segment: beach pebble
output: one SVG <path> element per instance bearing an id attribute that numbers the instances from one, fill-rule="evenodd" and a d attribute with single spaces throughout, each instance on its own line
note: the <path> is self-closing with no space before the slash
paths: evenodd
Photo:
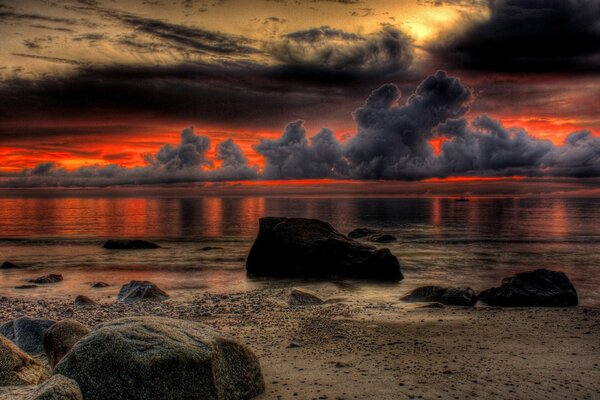
<path id="1" fill-rule="evenodd" d="M 75 306 L 79 307 L 80 308 L 85 308 L 94 307 L 98 304 L 96 302 L 87 296 L 83 295 L 79 295 L 75 297 L 74 302 Z"/>
<path id="2" fill-rule="evenodd" d="M 294 288 L 290 293 L 288 303 L 292 306 L 298 306 L 319 305 L 324 303 L 323 299 L 322 299 L 316 294 L 307 290 Z"/>
<path id="3" fill-rule="evenodd" d="M 170 296 L 156 285 L 154 283 L 147 281 L 140 281 L 132 280 L 121 288 L 117 297 L 117 302 L 132 303 L 143 301 L 160 301 L 167 300 Z"/>

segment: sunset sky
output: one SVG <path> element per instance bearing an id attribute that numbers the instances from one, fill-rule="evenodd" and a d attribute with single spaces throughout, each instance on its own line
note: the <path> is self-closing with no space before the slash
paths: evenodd
<path id="1" fill-rule="evenodd" d="M 595 0 L 305 0 L 186 0 L 102 1 L 0 0 L 0 186 L 105 186 L 120 184 L 220 181 L 325 179 L 332 180 L 424 180 L 428 183 L 457 177 L 577 179 L 600 177 L 600 2 Z"/>

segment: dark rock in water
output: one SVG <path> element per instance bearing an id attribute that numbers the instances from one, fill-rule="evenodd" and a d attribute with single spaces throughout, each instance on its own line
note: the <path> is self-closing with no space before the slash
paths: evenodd
<path id="1" fill-rule="evenodd" d="M 51 368 L 54 368 L 59 361 L 64 357 L 79 340 L 91 332 L 88 327 L 73 319 L 66 319 L 56 323 L 49 328 L 45 334 L 43 345 Z"/>
<path id="2" fill-rule="evenodd" d="M 108 249 L 130 250 L 145 249 L 153 249 L 160 248 L 160 246 L 154 243 L 148 241 L 142 240 L 109 240 L 104 243 L 103 248 Z"/>
<path id="3" fill-rule="evenodd" d="M 290 305 L 295 306 L 319 305 L 325 303 L 319 296 L 312 292 L 306 290 L 300 289 L 293 289 L 289 297 L 288 301 Z"/>
<path id="4" fill-rule="evenodd" d="M 357 239 L 366 237 L 374 234 L 378 234 L 381 232 L 366 228 L 357 228 L 350 232 L 348 235 L 349 238 Z"/>
<path id="5" fill-rule="evenodd" d="M 349 233 L 348 237 L 355 239 L 363 239 L 371 242 L 382 243 L 386 243 L 398 240 L 395 236 L 388 234 L 383 233 L 380 231 L 373 230 L 368 228 L 357 228 Z"/>
<path id="6" fill-rule="evenodd" d="M 117 301 L 131 303 L 141 301 L 162 301 L 168 299 L 170 296 L 165 292 L 153 283 L 148 281 L 138 281 L 132 280 L 121 288 L 117 297 Z"/>
<path id="7" fill-rule="evenodd" d="M 90 307 L 94 307 L 98 304 L 95 301 L 88 297 L 84 295 L 78 295 L 74 300 L 74 301 L 75 306 L 82 308 Z"/>
<path id="8" fill-rule="evenodd" d="M 39 362 L 18 348 L 15 344 L 5 337 L 0 334 L 0 386 L 25 385 L 30 385 L 37 384 L 44 380 L 48 375 L 47 369 Z"/>
<path id="9" fill-rule="evenodd" d="M 0 264 L 0 269 L 14 269 L 19 268 L 21 267 L 13 263 L 6 261 L 5 261 Z"/>
<path id="10" fill-rule="evenodd" d="M 75 381 L 62 375 L 57 374 L 53 376 L 37 388 L 35 392 L 27 400 L 83 400 L 83 396 L 79 387 Z"/>
<path id="11" fill-rule="evenodd" d="M 258 359 L 246 346 L 235 341 L 202 324 L 196 322 L 156 317 L 132 317 L 119 319 L 99 325 L 88 335 L 80 340 L 56 366 L 55 372 L 73 379 L 78 383 L 86 400 L 126 400 L 167 399 L 175 400 L 194 399 L 236 400 L 253 398 L 264 391 L 264 383 Z"/>
<path id="12" fill-rule="evenodd" d="M 21 349 L 31 354 L 39 354 L 44 352 L 43 343 L 45 332 L 56 322 L 52 320 L 38 319 L 34 319 L 27 317 L 21 317 L 7 322 L 0 326 L 0 333 L 12 341 Z"/>
<path id="13" fill-rule="evenodd" d="M 386 243 L 395 241 L 398 239 L 394 236 L 389 234 L 381 234 L 379 235 L 374 235 L 368 239 L 371 240 L 369 241 L 380 243 Z"/>
<path id="14" fill-rule="evenodd" d="M 100 288 L 109 287 L 110 285 L 104 282 L 93 282 L 91 285 L 92 288 Z"/>
<path id="15" fill-rule="evenodd" d="M 576 290 L 564 272 L 551 271 L 544 269 L 539 269 L 534 271 L 520 273 L 516 275 L 504 279 L 500 287 L 488 289 L 481 292 L 479 296 L 482 301 L 492 306 L 511 307 L 553 307 L 574 306 L 578 304 L 578 298 Z"/>
<path id="16" fill-rule="evenodd" d="M 200 250 L 203 251 L 220 250 L 224 248 L 220 247 L 215 247 L 211 246 L 207 246 L 205 247 L 204 247 Z"/>
<path id="17" fill-rule="evenodd" d="M 415 289 L 401 299 L 403 300 L 413 302 L 435 302 L 447 305 L 464 306 L 471 306 L 475 305 L 479 298 L 472 288 L 449 288 L 437 286 L 423 286 Z"/>
<path id="18" fill-rule="evenodd" d="M 63 279 L 62 275 L 58 274 L 51 274 L 47 275 L 32 279 L 28 280 L 28 282 L 36 284 L 43 284 L 56 283 L 62 281 Z"/>
<path id="19" fill-rule="evenodd" d="M 388 280 L 399 280 L 403 278 L 397 258 L 387 249 L 379 249 L 350 239 L 339 233 L 328 223 L 314 219 L 265 217 L 260 219 L 259 232 L 247 258 L 246 265 L 248 273 L 263 276 L 288 277 L 314 277 L 318 278 L 337 277 Z"/>
<path id="20" fill-rule="evenodd" d="M 37 288 L 38 286 L 39 285 L 31 284 L 23 284 L 25 285 L 20 285 L 13 287 L 16 289 L 28 289 Z"/>

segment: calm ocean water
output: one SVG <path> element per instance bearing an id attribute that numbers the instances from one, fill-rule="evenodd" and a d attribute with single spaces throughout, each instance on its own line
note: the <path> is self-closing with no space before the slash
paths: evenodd
<path id="1" fill-rule="evenodd" d="M 176 297 L 184 297 L 205 290 L 216 292 L 236 291 L 268 286 L 292 286 L 300 283 L 283 280 L 251 279 L 245 275 L 244 261 L 258 228 L 258 218 L 266 215 L 317 218 L 328 221 L 344 234 L 357 227 L 381 229 L 398 237 L 399 241 L 386 245 L 400 260 L 406 279 L 397 285 L 345 281 L 335 283 L 336 287 L 363 296 L 393 298 L 419 285 L 434 284 L 468 285 L 478 290 L 497 285 L 503 277 L 516 272 L 542 267 L 566 272 L 577 287 L 582 305 L 600 306 L 600 199 L 568 198 L 474 198 L 467 202 L 458 202 L 450 198 L 427 198 L 415 199 L 388 197 L 362 198 L 339 196 L 236 197 L 230 196 L 129 196 L 105 197 L 101 195 L 81 197 L 32 196 L 0 198 L 0 259 L 23 265 L 26 269 L 0 271 L 0 295 L 19 296 L 68 296 L 90 292 L 89 282 L 100 280 L 110 283 L 111 287 L 93 292 L 97 296 L 113 296 L 121 285 L 131 279 L 152 280 Z M 111 251 L 100 248 L 104 239 L 121 238 L 144 238 L 161 244 L 162 249 L 147 251 Z M 13 289 L 27 279 L 51 272 L 63 274 L 65 279 L 62 283 L 25 290 Z M 332 285 L 332 283 L 301 282 L 308 285 Z M 204 246 L 215 246 L 223 249 L 203 251 Z"/>

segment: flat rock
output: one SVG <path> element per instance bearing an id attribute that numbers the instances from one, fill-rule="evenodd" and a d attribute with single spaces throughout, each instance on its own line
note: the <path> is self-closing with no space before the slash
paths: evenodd
<path id="1" fill-rule="evenodd" d="M 63 280 L 63 276 L 59 274 L 49 274 L 40 277 L 28 280 L 28 282 L 36 284 L 46 284 L 55 283 L 59 282 Z"/>
<path id="2" fill-rule="evenodd" d="M 479 294 L 479 298 L 488 305 L 504 307 L 555 307 L 574 306 L 578 304 L 578 296 L 575 288 L 565 273 L 543 269 L 539 269 L 533 271 L 520 273 L 504 279 L 500 287 L 493 288 L 485 290 Z"/>
<path id="3" fill-rule="evenodd" d="M 320 305 L 324 303 L 323 299 L 322 299 L 316 294 L 307 290 L 301 289 L 293 289 L 289 297 L 288 304 L 294 306 Z"/>
<path id="4" fill-rule="evenodd" d="M 74 300 L 75 307 L 76 306 L 80 308 L 89 308 L 97 306 L 97 303 L 92 299 L 87 296 L 83 295 L 77 295 Z"/>
<path id="5" fill-rule="evenodd" d="M 154 399 L 187 400 L 201 399 L 232 400 L 253 398 L 264 391 L 264 383 L 258 359 L 246 346 L 213 330 L 209 327 L 196 322 L 156 317 L 133 317 L 120 319 L 99 325 L 88 335 L 79 341 L 55 368 L 55 372 L 76 380 L 86 400 L 139 400 Z"/>
<path id="6" fill-rule="evenodd" d="M 83 396 L 79 387 L 75 381 L 59 374 L 51 376 L 47 381 L 40 385 L 32 395 L 28 397 L 28 400 L 83 400 Z"/>
<path id="7" fill-rule="evenodd" d="M 48 375 L 48 371 L 43 365 L 21 350 L 11 341 L 0 334 L 0 386 L 27 385 L 37 384 L 44 380 Z"/>
<path id="8" fill-rule="evenodd" d="M 117 299 L 118 302 L 132 303 L 142 301 L 162 301 L 167 300 L 170 296 L 165 292 L 153 283 L 148 281 L 140 281 L 132 280 L 121 288 L 118 294 Z"/>
<path id="9" fill-rule="evenodd" d="M 40 354 L 44 352 L 43 343 L 45 332 L 57 321 L 41 319 L 34 319 L 27 317 L 21 317 L 7 322 L 0 326 L 0 333 L 15 343 L 19 348 L 28 353 L 33 354 Z"/>
<path id="10" fill-rule="evenodd" d="M 130 250 L 149 249 L 153 249 L 160 248 L 160 246 L 154 243 L 148 241 L 142 240 L 108 240 L 103 244 L 103 248 L 107 249 Z"/>
<path id="11" fill-rule="evenodd" d="M 468 287 L 464 288 L 445 287 L 437 286 L 424 286 L 413 290 L 402 298 L 402 300 L 410 302 L 434 302 L 446 305 L 463 306 L 472 306 L 476 304 L 478 300 L 478 297 L 474 290 Z"/>
<path id="12" fill-rule="evenodd" d="M 88 327 L 77 321 L 72 319 L 66 319 L 58 322 L 49 328 L 45 334 L 43 344 L 46 355 L 51 368 L 54 368 L 56 365 L 70 350 L 80 339 L 92 331 Z"/>
<path id="13" fill-rule="evenodd" d="M 5 261 L 0 264 L 0 269 L 16 269 L 21 267 L 13 263 L 6 261 Z"/>
<path id="14" fill-rule="evenodd" d="M 341 277 L 361 279 L 393 280 L 397 281 L 403 278 L 397 258 L 387 249 L 378 249 L 370 245 L 358 242 L 343 235 L 337 231 L 328 223 L 315 219 L 293 218 L 266 217 L 260 219 L 259 232 L 247 258 L 246 265 L 248 273 L 260 276 L 289 277 L 309 277 L 320 278 Z"/>

